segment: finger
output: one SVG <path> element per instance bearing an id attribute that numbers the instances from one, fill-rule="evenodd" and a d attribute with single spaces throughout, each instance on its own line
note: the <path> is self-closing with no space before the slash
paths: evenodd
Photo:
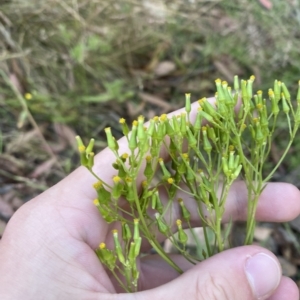
<path id="1" fill-rule="evenodd" d="M 256 221 L 275 222 L 284 222 L 289 221 L 297 217 L 300 213 L 300 193 L 298 188 L 291 184 L 285 183 L 267 183 L 266 187 L 263 191 L 259 198 L 256 214 Z M 233 216 L 234 220 L 245 220 L 247 216 L 247 209 L 248 197 L 246 185 L 242 182 L 236 182 L 233 189 L 230 192 L 229 196 L 232 200 L 227 203 L 225 215 L 225 221 L 229 221 L 231 216 Z"/>
<path id="2" fill-rule="evenodd" d="M 175 279 L 180 276 L 177 272 L 164 261 L 160 256 L 156 255 L 149 255 L 141 259 L 140 268 L 140 273 L 139 290 L 147 290 L 155 288 L 167 283 Z M 267 299 L 270 300 L 288 300 L 299 299 L 299 290 L 297 286 L 294 281 L 287 277 L 282 277 L 279 285 L 272 296 Z M 171 259 L 185 272 L 192 268 L 195 265 L 193 265 L 180 255 L 170 254 Z"/>
<path id="3" fill-rule="evenodd" d="M 258 221 L 273 222 L 283 222 L 291 220 L 298 216 L 300 213 L 300 192 L 295 186 L 285 183 L 268 183 L 259 198 L 255 219 Z M 235 181 L 233 184 L 229 192 L 225 207 L 225 211 L 223 217 L 223 222 L 228 222 L 232 219 L 234 221 L 243 221 L 247 219 L 248 201 L 252 201 L 248 197 L 248 191 L 244 181 Z M 191 207 L 190 210 L 192 214 L 193 212 L 197 220 L 196 210 Z"/>
<path id="4" fill-rule="evenodd" d="M 225 251 L 200 263 L 172 281 L 158 287 L 135 294 L 136 299 L 166 299 L 166 294 L 169 299 L 196 299 L 200 300 L 221 299 L 229 299 L 234 300 L 247 299 L 266 299 L 273 294 L 279 285 L 281 278 L 281 267 L 276 257 L 270 251 L 254 246 L 246 246 Z M 133 296 L 123 294 L 118 297 L 125 300 Z M 295 300 L 293 298 L 288 299 Z M 291 295 L 288 291 L 286 292 Z"/>
<path id="5" fill-rule="evenodd" d="M 299 296 L 299 290 L 296 284 L 292 279 L 285 277 L 283 277 L 278 287 L 272 296 L 267 299 L 270 300 L 296 300 L 300 299 Z"/>
<path id="6" fill-rule="evenodd" d="M 300 213 L 300 191 L 293 185 L 285 183 L 268 183 L 260 196 L 255 217 L 257 221 L 274 222 L 284 222 L 289 221 L 297 217 Z M 232 186 L 230 190 L 226 201 L 224 214 L 222 218 L 223 223 L 229 222 L 230 220 L 237 221 L 243 221 L 247 220 L 248 197 L 247 187 L 243 181 L 236 181 Z M 191 215 L 191 224 L 193 227 L 197 227 L 201 226 L 201 220 L 198 213 L 196 200 L 182 192 L 178 192 L 178 197 L 184 198 L 184 203 Z M 182 216 L 181 208 L 177 201 L 174 202 L 165 219 L 173 226 L 172 228 L 175 232 L 177 228 L 175 224 L 177 219 L 183 219 Z M 167 206 L 168 199 L 167 194 L 163 189 L 161 193 L 164 206 Z M 159 241 L 165 240 L 165 236 L 157 232 L 157 237 Z M 214 218 L 214 215 L 210 215 L 206 211 L 206 218 Z M 153 216 L 154 219 L 154 212 L 152 212 Z"/>

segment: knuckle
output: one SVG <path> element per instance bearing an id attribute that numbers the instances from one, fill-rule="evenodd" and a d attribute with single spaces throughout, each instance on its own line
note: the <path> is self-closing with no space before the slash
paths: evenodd
<path id="1" fill-rule="evenodd" d="M 197 289 L 196 293 L 197 295 L 197 299 L 214 300 L 231 300 L 236 299 L 235 294 L 234 288 L 232 286 L 225 277 L 222 277 L 218 275 L 212 274 L 206 274 L 207 278 L 203 281 L 203 278 L 202 280 L 198 280 L 199 284 L 197 285 Z"/>

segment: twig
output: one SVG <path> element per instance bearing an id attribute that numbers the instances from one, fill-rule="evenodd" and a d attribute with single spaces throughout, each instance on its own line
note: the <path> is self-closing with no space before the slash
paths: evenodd
<path id="1" fill-rule="evenodd" d="M 0 168 L 0 175 L 4 176 L 7 178 L 13 179 L 14 180 L 18 182 L 22 182 L 26 184 L 28 186 L 37 189 L 41 191 L 44 191 L 49 188 L 45 185 L 36 183 L 34 181 L 24 177 L 16 175 L 14 175 L 4 170 L 1 170 Z"/>
<path id="2" fill-rule="evenodd" d="M 2 69 L 1 71 L 0 69 L 0 73 L 4 80 L 7 84 L 12 90 L 16 96 L 24 111 L 25 111 L 32 126 L 37 132 L 39 137 L 40 137 L 41 141 L 45 148 L 45 149 L 51 157 L 55 159 L 55 163 L 63 173 L 65 173 L 55 154 L 54 153 L 40 130 L 38 125 L 32 115 L 28 108 L 26 101 L 22 95 L 9 78 Z"/>

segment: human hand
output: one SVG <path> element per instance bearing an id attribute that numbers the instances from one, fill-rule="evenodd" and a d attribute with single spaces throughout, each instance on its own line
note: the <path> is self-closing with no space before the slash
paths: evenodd
<path id="1" fill-rule="evenodd" d="M 256 246 L 246 246 L 225 251 L 193 267 L 178 255 L 171 258 L 186 272 L 180 276 L 159 257 L 155 255 L 150 255 L 140 259 L 140 292 L 133 294 L 115 294 L 121 290 L 100 263 L 94 252 L 100 242 L 105 242 L 109 248 L 112 244 L 110 231 L 117 225 L 104 223 L 93 203 L 96 194 L 92 187 L 94 179 L 82 166 L 59 183 L 20 208 L 9 222 L 0 244 L 0 299 L 75 299 L 208 299 L 250 299 L 293 300 L 299 299 L 298 290 L 295 284 L 289 279 L 281 276 L 280 266 L 275 256 L 267 250 Z M 269 183 L 260 197 L 256 218 L 260 221 L 283 222 L 295 218 L 300 212 L 300 193 L 294 186 L 282 183 Z M 242 220 L 246 219 L 247 197 L 246 188 L 242 182 L 236 182 L 230 192 L 226 206 L 225 219 Z M 115 172 L 111 166 L 115 159 L 109 149 L 105 149 L 96 157 L 94 171 L 105 181 L 110 181 Z M 122 152 L 126 152 L 126 141 L 122 139 L 119 143 Z"/>

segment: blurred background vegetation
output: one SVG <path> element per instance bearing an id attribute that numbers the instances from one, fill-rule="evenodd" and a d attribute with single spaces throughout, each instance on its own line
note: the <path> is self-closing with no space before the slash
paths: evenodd
<path id="1" fill-rule="evenodd" d="M 214 94 L 214 80 L 219 77 L 230 82 L 235 74 L 247 79 L 253 73 L 256 77 L 256 87 L 266 92 L 275 79 L 284 81 L 295 95 L 298 84 L 300 65 L 300 3 L 296 0 L 212 0 L 208 1 L 190 0 L 0 0 L 0 236 L 8 219 L 20 205 L 64 177 L 78 165 L 78 157 L 74 143 L 74 135 L 79 134 L 87 141 L 91 136 L 97 139 L 96 149 L 101 150 L 105 145 L 103 129 L 108 126 L 113 128 L 115 136 L 121 136 L 118 125 L 119 118 L 124 117 L 129 121 L 142 114 L 149 118 L 183 106 L 185 92 L 191 92 L 193 100 Z M 297 267 L 300 263 L 298 239 L 300 228 L 300 221 L 276 228 L 263 226 L 263 230 L 269 229 L 269 234 L 257 242 L 268 244 L 285 262 L 293 270 L 288 274 L 298 281 L 300 277 Z M 300 139 L 297 139 L 291 150 L 291 154 L 276 174 L 274 180 L 289 181 L 299 186 L 300 162 Z M 286 124 L 282 121 L 276 134 L 278 142 L 273 146 L 271 163 L 278 161 L 287 133 Z"/>

